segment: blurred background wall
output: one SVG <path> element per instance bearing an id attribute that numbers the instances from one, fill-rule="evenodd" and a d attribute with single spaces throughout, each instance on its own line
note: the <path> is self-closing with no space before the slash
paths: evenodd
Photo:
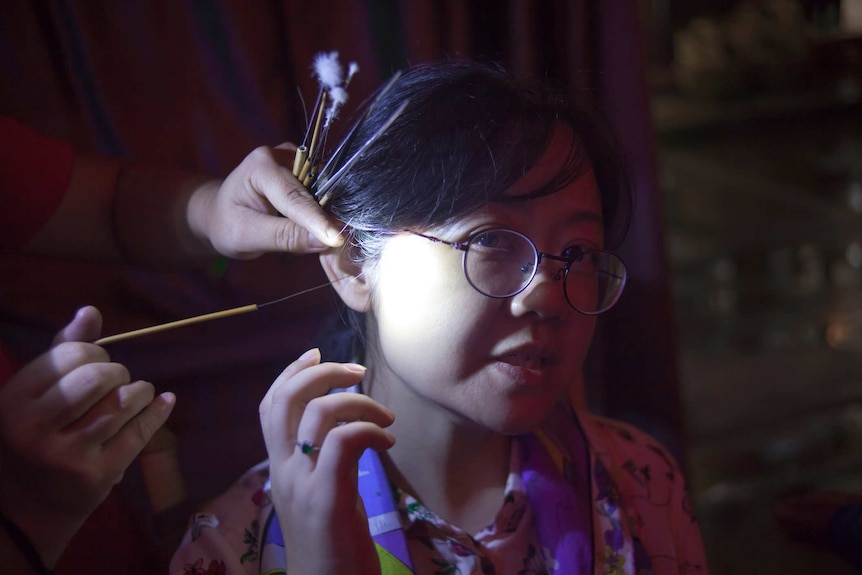
<path id="1" fill-rule="evenodd" d="M 795 495 L 828 490 L 862 493 L 862 271 L 862 105 L 862 2 L 852 0 L 676 1 L 641 1 L 651 100 L 676 315 L 678 361 L 692 490 L 715 573 L 853 573 L 852 568 L 805 544 L 788 538 L 773 516 L 773 505 Z"/>
<path id="2" fill-rule="evenodd" d="M 304 127 L 303 97 L 315 93 L 308 66 L 315 52 L 337 50 L 362 68 L 350 90 L 355 105 L 396 69 L 429 59 L 471 57 L 500 62 L 517 73 L 543 79 L 605 117 L 620 141 L 634 188 L 633 222 L 619 250 L 630 267 L 631 280 L 618 307 L 602 318 L 584 379 L 591 409 L 635 423 L 660 438 L 686 466 L 715 573 L 848 573 L 840 560 L 787 539 L 771 517 L 772 502 L 790 494 L 832 487 L 861 491 L 862 435 L 858 355 L 862 341 L 859 289 L 862 282 L 862 241 L 856 233 L 862 208 L 859 0 L 779 0 L 350 0 L 308 3 L 183 0 L 106 2 L 13 0 L 0 7 L 0 110 L 84 151 L 174 165 L 223 176 L 256 146 L 299 140 Z M 180 400 L 169 425 L 176 436 L 190 508 L 216 494 L 248 466 L 265 457 L 257 426 L 256 403 L 285 363 L 309 347 L 321 319 L 333 308 L 330 294 L 316 293 L 261 313 L 120 344 L 110 351 L 134 373 L 178 394 Z M 232 306 L 273 299 L 323 281 L 315 259 L 271 255 L 252 262 L 220 262 L 182 271 L 43 260 L 0 255 L 0 335 L 22 361 L 39 352 L 78 305 L 91 302 L 103 309 L 111 333 Z M 142 500 L 140 479 L 132 469 L 121 487 L 123 497 L 151 525 L 154 520 Z"/>

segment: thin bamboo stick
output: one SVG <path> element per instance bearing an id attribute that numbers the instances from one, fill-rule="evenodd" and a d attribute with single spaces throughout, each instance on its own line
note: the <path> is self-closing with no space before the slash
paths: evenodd
<path id="1" fill-rule="evenodd" d="M 259 304 L 251 304 L 209 313 L 167 323 L 131 331 L 98 339 L 93 342 L 97 345 L 103 345 L 184 326 L 245 313 L 257 310 L 266 306 L 272 305 L 324 288 L 349 277 L 343 276 L 333 280 L 274 300 Z"/>
<path id="2" fill-rule="evenodd" d="M 136 337 L 159 332 L 176 328 L 197 323 L 240 314 L 255 311 L 260 307 L 256 304 L 251 304 L 225 310 L 200 315 L 189 318 L 131 331 L 101 338 L 93 342 L 97 345 L 103 345 L 117 342 Z"/>
<path id="3" fill-rule="evenodd" d="M 320 100 L 320 104 L 317 111 L 317 115 L 311 141 L 308 150 L 307 158 L 299 174 L 298 178 L 301 182 L 305 179 L 315 160 L 318 152 L 317 147 L 319 136 L 320 128 L 323 117 L 326 99 L 326 93 L 324 92 Z"/>
<path id="4" fill-rule="evenodd" d="M 307 157 L 308 151 L 307 146 L 301 145 L 296 149 L 295 154 L 294 162 L 292 172 L 294 176 L 299 176 L 299 175 Z"/>

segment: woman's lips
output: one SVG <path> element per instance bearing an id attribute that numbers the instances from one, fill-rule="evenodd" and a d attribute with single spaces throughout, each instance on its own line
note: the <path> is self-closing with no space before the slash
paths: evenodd
<path id="1" fill-rule="evenodd" d="M 531 387 L 545 386 L 549 380 L 550 369 L 555 365 L 554 356 L 545 351 L 536 349 L 514 351 L 501 354 L 494 358 L 498 369 L 509 379 L 519 385 Z"/>
<path id="2" fill-rule="evenodd" d="M 503 347 L 499 352 L 494 354 L 494 360 L 504 362 L 516 366 L 532 369 L 540 369 L 548 367 L 556 363 L 556 354 L 550 345 L 543 344 L 536 342 L 531 342 L 513 346 Z"/>
<path id="3" fill-rule="evenodd" d="M 498 361 L 504 362 L 513 366 L 536 370 L 541 369 L 547 366 L 549 362 L 546 356 L 528 353 L 524 354 L 518 353 L 513 353 L 504 355 L 498 358 Z"/>

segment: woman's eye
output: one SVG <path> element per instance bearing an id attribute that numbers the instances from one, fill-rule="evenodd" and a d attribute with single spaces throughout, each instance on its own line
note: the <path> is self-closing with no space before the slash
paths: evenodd
<path id="1" fill-rule="evenodd" d="M 574 245 L 566 248 L 561 255 L 566 259 L 570 261 L 576 261 L 582 258 L 582 257 L 588 250 L 582 246 L 578 245 Z"/>
<path id="2" fill-rule="evenodd" d="M 498 232 L 491 231 L 482 233 L 477 236 L 471 241 L 471 245 L 481 248 L 499 248 L 503 247 L 503 236 Z"/>

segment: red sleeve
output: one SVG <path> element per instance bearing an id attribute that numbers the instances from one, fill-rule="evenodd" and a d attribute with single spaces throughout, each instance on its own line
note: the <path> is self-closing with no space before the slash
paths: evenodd
<path id="1" fill-rule="evenodd" d="M 13 119 L 0 115 L 0 250 L 7 251 L 19 248 L 35 235 L 46 223 L 56 210 L 67 191 L 74 161 L 73 151 L 67 143 L 49 138 Z"/>

